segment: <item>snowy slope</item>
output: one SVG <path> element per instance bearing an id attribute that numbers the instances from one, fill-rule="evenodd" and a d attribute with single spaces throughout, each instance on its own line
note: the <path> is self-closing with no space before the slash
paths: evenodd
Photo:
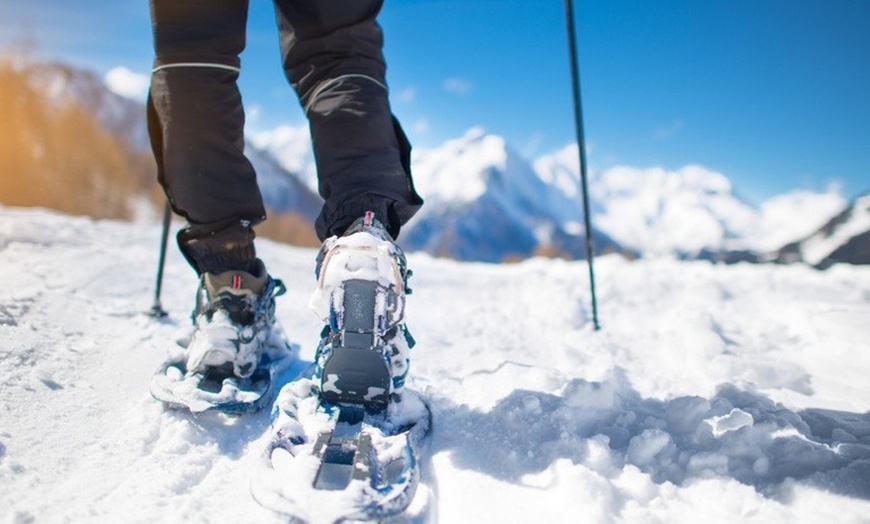
<path id="1" fill-rule="evenodd" d="M 803 266 L 723 266 L 663 259 L 627 262 L 618 257 L 603 257 L 597 266 L 603 331 L 591 331 L 583 263 L 537 259 L 508 266 L 451 262 L 413 254 L 409 261 L 415 272 L 407 319 L 418 342 L 413 354 L 411 387 L 425 394 L 432 403 L 435 427 L 430 468 L 441 522 L 868 522 L 870 514 L 870 354 L 865 349 L 870 333 L 870 268 L 840 265 L 822 273 Z M 168 260 L 164 301 L 172 322 L 160 323 L 141 315 L 150 305 L 159 226 L 90 221 L 38 211 L 0 208 L 0 273 L 6 277 L 0 291 L 0 522 L 279 522 L 248 496 L 249 473 L 265 445 L 268 414 L 231 419 L 214 416 L 196 418 L 164 410 L 146 394 L 149 377 L 186 321 L 196 279 L 173 249 Z M 263 242 L 258 250 L 289 289 L 279 301 L 278 318 L 310 360 L 320 327 L 307 308 L 315 251 Z"/>

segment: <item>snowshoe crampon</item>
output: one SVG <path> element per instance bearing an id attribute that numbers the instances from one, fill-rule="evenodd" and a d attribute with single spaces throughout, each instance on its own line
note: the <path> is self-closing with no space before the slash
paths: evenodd
<path id="1" fill-rule="evenodd" d="M 183 409 L 195 413 L 210 411 L 218 411 L 229 414 L 240 414 L 258 412 L 272 401 L 275 377 L 294 361 L 298 348 L 287 345 L 283 351 L 267 353 L 261 356 L 258 366 L 251 375 L 245 378 L 236 377 L 233 373 L 232 365 L 211 368 L 193 373 L 188 373 L 184 354 L 178 354 L 175 358 L 171 357 L 159 367 L 151 379 L 150 392 L 155 399 L 163 402 L 166 407 L 174 409 Z"/>
<path id="2" fill-rule="evenodd" d="M 425 401 L 413 392 L 405 390 L 383 409 L 353 404 L 332 404 L 321 401 L 311 381 L 304 379 L 288 385 L 281 392 L 273 408 L 271 437 L 251 484 L 252 494 L 258 503 L 295 521 L 314 522 L 345 522 L 379 520 L 405 516 L 410 520 L 423 520 L 430 509 L 431 493 L 420 481 L 421 457 L 431 431 L 431 413 Z"/>
<path id="3" fill-rule="evenodd" d="M 206 373 L 187 375 L 183 362 L 166 362 L 157 371 L 151 381 L 150 390 L 153 397 L 163 402 L 168 408 L 189 410 L 194 413 L 215 410 L 233 414 L 257 411 L 263 407 L 263 403 L 267 402 L 272 388 L 272 376 L 268 371 L 257 373 L 246 379 L 241 380 L 218 369 L 210 370 Z"/>

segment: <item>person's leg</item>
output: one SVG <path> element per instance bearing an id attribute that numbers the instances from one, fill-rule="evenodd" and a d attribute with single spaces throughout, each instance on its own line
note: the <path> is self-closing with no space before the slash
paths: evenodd
<path id="1" fill-rule="evenodd" d="M 155 58 L 148 108 L 149 128 L 160 181 L 174 210 L 188 220 L 190 226 L 179 234 L 179 244 L 187 259 L 199 273 L 217 273 L 227 270 L 253 271 L 255 258 L 251 226 L 265 219 L 265 211 L 253 168 L 244 155 L 244 116 L 240 94 L 236 84 L 240 69 L 239 54 L 244 50 L 248 0 L 151 0 Z"/>
<path id="2" fill-rule="evenodd" d="M 149 128 L 160 181 L 174 210 L 185 217 L 189 225 L 178 234 L 179 247 L 201 277 L 193 315 L 193 330 L 181 353 L 174 352 L 152 382 L 153 396 L 174 405 L 184 405 L 195 411 L 209 407 L 234 412 L 260 409 L 268 397 L 274 363 L 292 354 L 275 316 L 275 297 L 285 292 L 283 284 L 269 275 L 263 263 L 255 257 L 253 225 L 266 217 L 254 170 L 244 155 L 244 112 L 236 83 L 240 70 L 239 55 L 244 48 L 248 0 L 151 0 L 155 51 L 156 55 L 148 106 Z"/>
<path id="3" fill-rule="evenodd" d="M 389 107 L 382 48 L 384 39 L 376 20 L 383 0 L 359 0 L 347 2 L 308 0 L 275 0 L 280 31 L 285 73 L 296 90 L 309 121 L 317 166 L 320 192 L 326 202 L 316 222 L 317 235 L 325 241 L 317 257 L 318 286 L 309 305 L 327 326 L 315 356 L 317 364 L 313 378 L 323 401 L 382 406 L 401 394 L 408 371 L 411 340 L 403 321 L 408 271 L 403 251 L 394 241 L 400 230 L 423 203 L 413 187 L 410 170 L 410 145 Z"/>
<path id="4" fill-rule="evenodd" d="M 309 121 L 318 173 L 320 194 L 326 201 L 316 224 L 316 232 L 321 239 L 342 233 L 367 211 L 372 211 L 394 238 L 423 203 L 414 189 L 410 172 L 410 146 L 400 126 L 391 114 L 385 77 L 385 65 L 382 53 L 383 35 L 376 21 L 383 0 L 356 0 L 352 2 L 327 2 L 319 0 L 275 0 L 285 73 L 298 94 Z"/>

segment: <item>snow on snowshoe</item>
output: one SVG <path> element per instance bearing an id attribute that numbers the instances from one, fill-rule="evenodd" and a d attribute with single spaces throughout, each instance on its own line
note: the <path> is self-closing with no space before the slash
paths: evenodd
<path id="1" fill-rule="evenodd" d="M 251 488 L 254 499 L 263 506 L 296 521 L 311 522 L 336 522 L 377 520 L 399 516 L 424 520 L 432 505 L 433 497 L 428 487 L 421 483 L 421 460 L 425 453 L 431 431 L 431 412 L 422 397 L 407 389 L 396 395 L 385 409 L 349 404 L 333 404 L 321 401 L 315 384 L 306 378 L 284 386 L 273 408 L 271 435 L 260 464 L 252 479 Z"/>

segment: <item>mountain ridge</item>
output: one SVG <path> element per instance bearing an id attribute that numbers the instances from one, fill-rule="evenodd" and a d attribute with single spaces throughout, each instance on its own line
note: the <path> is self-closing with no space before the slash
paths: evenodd
<path id="1" fill-rule="evenodd" d="M 870 192 L 857 196 L 845 210 L 834 217 L 813 233 L 800 240 L 786 245 L 776 252 L 772 257 L 776 262 L 783 263 L 803 262 L 821 269 L 826 269 L 836 263 L 863 264 L 870 264 Z"/>
<path id="2" fill-rule="evenodd" d="M 430 150 L 415 151 L 412 167 L 417 188 L 428 203 L 406 227 L 399 241 L 408 248 L 460 259 L 495 262 L 541 255 L 577 258 L 586 257 L 577 147 L 575 143 L 529 162 L 502 138 L 477 127 Z M 676 170 L 619 166 L 604 170 L 590 170 L 590 208 L 596 252 L 619 252 L 629 256 L 695 258 L 726 261 L 802 261 L 818 265 L 788 246 L 813 236 L 847 208 L 847 203 L 835 188 L 822 193 L 796 189 L 753 207 L 738 196 L 727 176 L 700 165 L 688 165 Z M 322 201 L 316 193 L 316 176 L 307 128 L 284 126 L 267 133 L 249 133 L 245 151 L 257 172 L 264 200 L 271 214 L 264 228 L 287 229 L 282 217 L 292 216 L 293 228 L 310 229 Z M 75 101 L 112 135 L 123 139 L 140 159 L 150 154 L 143 104 L 116 94 L 97 75 L 62 64 L 38 64 L 31 66 L 32 81 L 55 106 Z M 842 240 L 842 247 L 852 254 L 843 256 L 852 263 L 870 263 L 870 257 L 861 249 L 868 239 L 859 232 Z M 150 183 L 156 208 L 160 199 L 156 186 Z M 317 242 L 309 231 L 305 245 Z M 844 247 L 854 240 L 857 246 Z"/>

